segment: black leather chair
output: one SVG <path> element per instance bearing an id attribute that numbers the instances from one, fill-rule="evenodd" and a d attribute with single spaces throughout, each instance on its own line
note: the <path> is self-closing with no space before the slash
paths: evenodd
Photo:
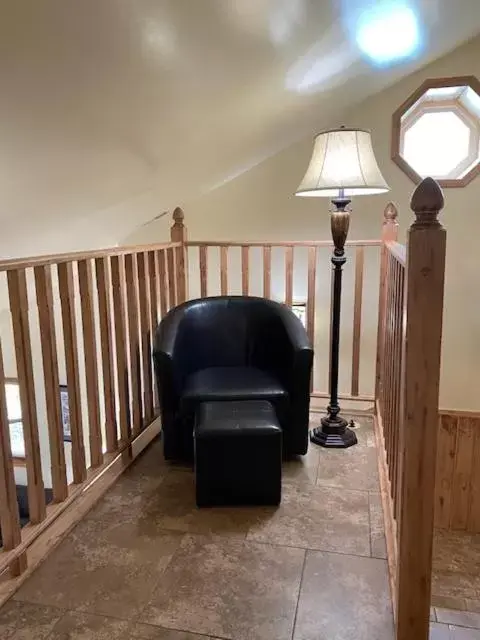
<path id="1" fill-rule="evenodd" d="M 206 401 L 249 400 L 268 400 L 274 406 L 283 434 L 283 452 L 288 456 L 306 453 L 308 445 L 310 382 L 313 359 L 313 351 L 302 323 L 286 306 L 263 298 L 240 296 L 222 296 L 189 301 L 171 310 L 162 321 L 156 331 L 153 356 L 160 401 L 164 444 L 165 459 L 193 460 L 193 431 L 195 415 L 199 404 Z"/>

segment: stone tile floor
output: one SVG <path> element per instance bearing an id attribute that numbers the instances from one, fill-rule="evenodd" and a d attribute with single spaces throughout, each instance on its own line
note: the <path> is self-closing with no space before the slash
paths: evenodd
<path id="1" fill-rule="evenodd" d="M 432 603 L 441 607 L 480 612 L 480 535 L 459 531 L 453 531 L 437 530 L 435 534 L 432 591 Z"/>
<path id="2" fill-rule="evenodd" d="M 0 639 L 5 640 L 209 640 L 393 640 L 393 624 L 388 581 L 382 513 L 371 419 L 362 417 L 358 431 L 359 445 L 345 451 L 327 451 L 311 445 L 308 456 L 284 464 L 283 500 L 280 508 L 248 508 L 196 509 L 194 497 L 194 478 L 191 470 L 163 463 L 160 441 L 152 444 L 87 516 L 54 551 L 0 611 Z M 432 611 L 431 640 L 480 640 L 480 614 L 438 609 Z"/>

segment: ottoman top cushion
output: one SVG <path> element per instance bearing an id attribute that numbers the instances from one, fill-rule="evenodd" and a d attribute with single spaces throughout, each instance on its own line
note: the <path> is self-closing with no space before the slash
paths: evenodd
<path id="1" fill-rule="evenodd" d="M 281 432 L 274 408 L 270 402 L 263 400 L 241 400 L 237 401 L 215 401 L 201 403 L 197 411 L 195 433 L 196 437 L 236 437 L 245 436 L 250 437 L 272 435 Z"/>

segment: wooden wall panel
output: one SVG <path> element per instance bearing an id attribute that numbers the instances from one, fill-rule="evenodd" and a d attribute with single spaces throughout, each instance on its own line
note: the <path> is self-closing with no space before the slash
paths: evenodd
<path id="1" fill-rule="evenodd" d="M 464 530 L 468 528 L 468 516 L 470 497 L 470 489 L 472 470 L 474 435 L 474 424 L 472 419 L 459 418 L 457 422 L 457 442 L 452 487 L 452 494 L 450 524 L 450 529 L 460 530 Z"/>
<path id="2" fill-rule="evenodd" d="M 468 521 L 468 527 L 469 531 L 480 532 L 480 427 L 478 423 L 475 426 L 475 435 L 473 451 L 473 456 L 471 480 L 471 487 L 469 508 Z"/>
<path id="3" fill-rule="evenodd" d="M 439 431 L 437 455 L 435 509 L 435 526 L 442 528 L 448 528 L 450 521 L 452 488 L 457 436 L 457 417 L 448 415 L 440 415 L 439 424 Z"/>
<path id="4" fill-rule="evenodd" d="M 480 414 L 467 412 L 441 411 L 439 421 L 439 435 L 437 457 L 435 501 L 435 526 L 439 528 L 467 531 L 473 533 L 480 533 Z"/>

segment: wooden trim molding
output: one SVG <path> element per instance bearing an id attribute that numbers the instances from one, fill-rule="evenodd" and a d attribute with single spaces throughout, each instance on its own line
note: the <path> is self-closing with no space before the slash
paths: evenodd
<path id="1" fill-rule="evenodd" d="M 397 165 L 415 184 L 419 184 L 422 180 L 422 178 L 401 155 L 401 132 L 402 118 L 408 111 L 429 89 L 459 86 L 467 86 L 471 88 L 480 96 L 480 81 L 474 76 L 470 75 L 468 76 L 457 76 L 445 78 L 434 78 L 426 79 L 419 88 L 412 93 L 399 107 L 392 115 L 391 150 L 391 158 Z M 437 180 L 441 187 L 448 188 L 463 187 L 470 183 L 476 176 L 480 174 L 480 161 L 478 161 L 463 177 L 455 179 L 454 178 L 438 179 Z"/>

